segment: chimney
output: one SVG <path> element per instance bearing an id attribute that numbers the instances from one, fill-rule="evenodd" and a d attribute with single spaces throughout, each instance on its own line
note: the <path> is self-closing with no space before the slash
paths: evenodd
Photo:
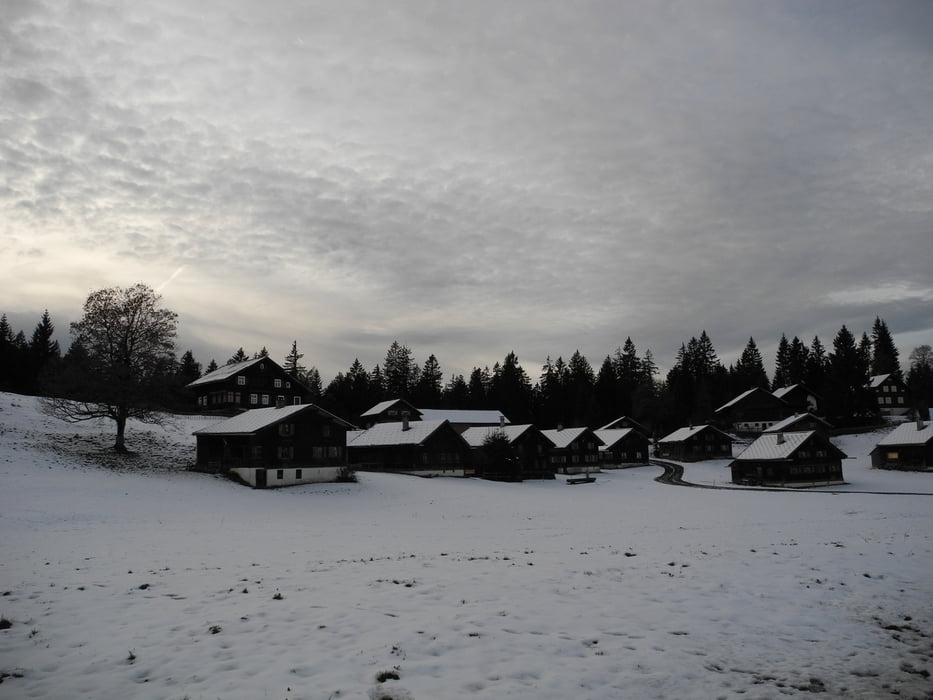
<path id="1" fill-rule="evenodd" d="M 402 417 L 402 430 L 407 432 L 410 428 L 408 415 L 404 414 Z"/>
<path id="2" fill-rule="evenodd" d="M 278 398 L 277 396 L 275 408 L 277 409 L 281 409 L 282 408 L 286 405 L 285 401 L 285 397 L 281 396 L 279 396 Z"/>
<path id="3" fill-rule="evenodd" d="M 783 432 L 778 432 L 776 438 L 776 444 L 780 445 L 784 444 L 785 440 Z"/>

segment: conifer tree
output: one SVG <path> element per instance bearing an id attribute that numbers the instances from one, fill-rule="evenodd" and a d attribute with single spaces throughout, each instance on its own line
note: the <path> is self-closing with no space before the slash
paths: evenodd
<path id="1" fill-rule="evenodd" d="M 293 344 L 289 353 L 284 359 L 283 370 L 290 376 L 300 381 L 304 379 L 307 371 L 306 367 L 299 362 L 304 357 L 304 353 L 299 353 L 297 347 L 297 340 L 293 340 Z"/>
<path id="2" fill-rule="evenodd" d="M 790 376 L 791 353 L 790 346 L 785 334 L 783 332 L 779 342 L 775 360 L 775 370 L 771 388 L 775 390 L 791 385 Z"/>
<path id="3" fill-rule="evenodd" d="M 227 360 L 226 365 L 230 365 L 245 361 L 251 358 L 245 353 L 245 352 L 242 346 Z"/>
<path id="4" fill-rule="evenodd" d="M 873 351 L 870 371 L 871 375 L 893 374 L 898 380 L 903 379 L 899 358 L 899 354 L 887 325 L 882 319 L 876 317 L 872 330 L 872 345 Z"/>
<path id="5" fill-rule="evenodd" d="M 737 390 L 744 391 L 753 388 L 767 389 L 769 385 L 764 367 L 761 355 L 753 338 L 750 338 L 735 367 L 734 376 L 738 383 Z"/>

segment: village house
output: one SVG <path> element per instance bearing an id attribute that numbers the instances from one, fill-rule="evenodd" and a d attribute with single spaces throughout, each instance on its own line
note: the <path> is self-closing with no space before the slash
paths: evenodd
<path id="1" fill-rule="evenodd" d="M 647 438 L 651 438 L 651 431 L 643 424 L 636 421 L 630 417 L 623 415 L 598 428 L 597 431 L 602 430 L 609 430 L 630 428 L 636 430 Z"/>
<path id="2" fill-rule="evenodd" d="M 786 402 L 795 413 L 811 413 L 815 415 L 820 415 L 823 413 L 822 408 L 822 397 L 804 384 L 799 383 L 776 389 L 772 392 L 774 396 Z"/>
<path id="3" fill-rule="evenodd" d="M 350 433 L 347 437 L 347 448 L 350 463 L 355 469 L 406 473 L 424 476 L 461 476 L 472 475 L 471 454 L 469 445 L 447 420 L 411 421 L 406 418 L 399 422 L 378 423 L 367 429 Z"/>
<path id="4" fill-rule="evenodd" d="M 519 425 L 509 424 L 495 427 L 485 426 L 470 427 L 461 434 L 472 449 L 474 475 L 489 479 L 517 481 L 525 479 L 554 479 L 554 472 L 549 459 L 552 443 L 534 426 L 529 424 Z M 498 435 L 503 436 L 507 442 L 507 448 L 503 454 L 489 454 L 485 448 L 488 438 Z"/>
<path id="5" fill-rule="evenodd" d="M 380 423 L 390 423 L 399 422 L 405 419 L 412 421 L 419 421 L 422 417 L 421 412 L 405 399 L 390 399 L 376 404 L 360 415 L 363 428 L 369 428 Z"/>
<path id="6" fill-rule="evenodd" d="M 785 401 L 766 390 L 756 387 L 742 393 L 714 411 L 717 423 L 724 426 L 728 426 L 737 433 L 759 433 L 794 412 Z"/>
<path id="7" fill-rule="evenodd" d="M 831 443 L 828 437 L 815 431 L 780 433 L 763 433 L 730 464 L 733 483 L 785 487 L 806 487 L 844 484 L 841 460 L 846 458 L 845 454 Z"/>
<path id="8" fill-rule="evenodd" d="M 310 401 L 310 391 L 304 384 L 287 374 L 283 368 L 267 357 L 260 357 L 221 367 L 186 385 L 195 393 L 196 403 L 200 411 L 228 415 L 233 415 L 242 411 L 285 404 L 296 405 Z"/>
<path id="9" fill-rule="evenodd" d="M 617 467 L 648 463 L 650 446 L 649 439 L 642 433 L 633 427 L 605 429 L 594 430 L 595 434 L 603 444 L 599 447 L 600 463 L 602 467 Z"/>
<path id="10" fill-rule="evenodd" d="M 790 432 L 803 432 L 813 430 L 828 435 L 833 426 L 824 419 L 810 413 L 803 414 L 796 414 L 774 424 L 763 432 L 767 433 Z"/>
<path id="11" fill-rule="evenodd" d="M 880 440 L 870 454 L 873 468 L 926 471 L 933 470 L 933 423 L 919 419 L 911 422 L 902 423 Z"/>
<path id="12" fill-rule="evenodd" d="M 591 429 L 584 427 L 576 428 L 561 428 L 542 430 L 542 434 L 552 443 L 549 453 L 549 460 L 552 468 L 556 473 L 567 474 L 587 473 L 599 470 L 599 447 L 602 443 Z"/>
<path id="13" fill-rule="evenodd" d="M 284 405 L 275 407 L 250 410 L 200 429 L 194 432 L 197 443 L 197 470 L 215 473 L 233 473 L 255 488 L 282 486 L 335 480 L 347 466 L 345 446 L 347 430 L 352 427 L 348 422 L 313 404 Z"/>
<path id="14" fill-rule="evenodd" d="M 732 448 L 733 438 L 724 432 L 709 424 L 697 426 L 683 427 L 658 440 L 655 453 L 657 457 L 671 459 L 678 461 L 697 461 L 711 459 L 720 459 L 732 457 Z"/>
<path id="15" fill-rule="evenodd" d="M 905 415 L 909 409 L 907 401 L 907 392 L 905 384 L 894 374 L 882 374 L 869 377 L 869 386 L 875 395 L 880 415 L 897 416 Z"/>

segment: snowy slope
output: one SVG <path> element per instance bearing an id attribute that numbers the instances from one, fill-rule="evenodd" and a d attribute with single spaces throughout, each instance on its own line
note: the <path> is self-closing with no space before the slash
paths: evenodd
<path id="1" fill-rule="evenodd" d="M 209 419 L 183 419 L 167 431 L 134 425 L 126 437 L 131 449 L 143 444 L 152 452 L 121 472 L 97 463 L 110 438 L 108 426 L 66 425 L 40 415 L 32 398 L 0 393 L 0 616 L 13 624 L 0 634 L 0 698 L 418 698 L 724 698 L 933 696 L 930 626 L 933 621 L 933 496 L 691 489 L 658 484 L 656 466 L 599 474 L 595 484 L 568 487 L 562 480 L 514 484 L 363 473 L 358 484 L 316 485 L 256 492 L 220 478 L 178 470 L 193 459 L 192 431 Z M 841 439 L 847 486 L 834 489 L 933 492 L 933 474 L 876 473 L 868 468 L 869 437 Z M 686 480 L 725 482 L 728 470 L 721 464 L 687 466 Z"/>

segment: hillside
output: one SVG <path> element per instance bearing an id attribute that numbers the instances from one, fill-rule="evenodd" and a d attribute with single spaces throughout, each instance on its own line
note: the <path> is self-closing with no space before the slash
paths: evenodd
<path id="1" fill-rule="evenodd" d="M 867 466 L 872 435 L 841 438 L 847 484 L 835 493 L 706 490 L 660 485 L 655 466 L 600 474 L 595 484 L 569 487 L 560 481 L 507 484 L 468 479 L 426 479 L 363 473 L 358 483 L 255 492 L 218 477 L 184 471 L 193 460 L 193 431 L 207 419 L 181 418 L 166 429 L 132 425 L 126 439 L 136 455 L 124 464 L 108 456 L 109 425 L 66 425 L 40 414 L 35 399 L 0 393 L 0 525 L 4 538 L 0 568 L 0 616 L 11 625 L 0 633 L 0 698 L 271 698 L 275 699 L 616 698 L 932 697 L 933 495 L 860 494 L 856 491 L 933 492 L 933 474 L 876 473 Z M 686 479 L 704 483 L 727 481 L 724 463 L 687 466 Z"/>

